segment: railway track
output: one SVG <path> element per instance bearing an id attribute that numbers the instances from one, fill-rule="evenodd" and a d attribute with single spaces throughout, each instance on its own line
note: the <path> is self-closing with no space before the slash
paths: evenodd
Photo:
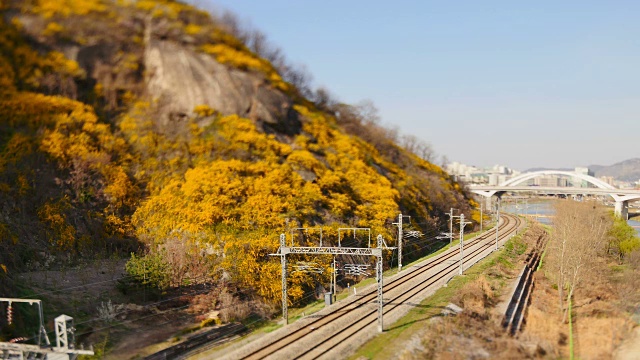
<path id="1" fill-rule="evenodd" d="M 231 323 L 207 331 L 192 337 L 181 343 L 162 350 L 143 358 L 143 360 L 154 360 L 177 359 L 185 358 L 186 356 L 204 351 L 209 348 L 220 344 L 242 334 L 248 330 L 244 325 L 237 323 Z"/>
<path id="2" fill-rule="evenodd" d="M 519 279 L 508 305 L 503 320 L 502 325 L 509 334 L 513 336 L 521 329 L 534 285 L 533 276 L 540 262 L 542 250 L 546 242 L 546 234 L 541 234 L 538 238 L 534 247 L 529 254 L 524 267 L 520 274 Z"/>
<path id="3" fill-rule="evenodd" d="M 295 358 L 313 359 L 325 357 L 330 358 L 336 357 L 336 354 L 331 355 L 332 351 L 362 333 L 374 328 L 377 320 L 377 295 L 375 291 L 369 291 L 359 296 L 335 305 L 331 312 L 287 333 L 283 334 L 267 343 L 257 346 L 251 344 L 231 354 L 227 358 L 234 359 Z M 385 318 L 406 308 L 407 302 L 415 296 L 426 291 L 435 285 L 444 283 L 457 274 L 459 266 L 459 249 L 452 249 L 419 266 L 414 266 L 412 270 L 403 272 L 384 286 L 385 300 L 384 312 Z M 464 244 L 464 267 L 468 268 L 472 265 L 495 244 L 495 231 L 490 231 L 469 241 Z M 511 215 L 505 215 L 499 227 L 500 233 L 499 240 L 503 241 L 512 235 L 522 224 L 521 219 Z"/>

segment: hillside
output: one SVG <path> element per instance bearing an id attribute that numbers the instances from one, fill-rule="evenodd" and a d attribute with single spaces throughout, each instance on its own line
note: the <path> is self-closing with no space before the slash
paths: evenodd
<path id="1" fill-rule="evenodd" d="M 303 90 L 286 80 L 276 66 L 250 49 L 220 18 L 172 0 L 30 0 L 3 0 L 0 27 L 0 281 L 5 293 L 15 293 L 15 275 L 25 271 L 63 266 L 96 258 L 133 256 L 125 268 L 134 281 L 142 281 L 161 290 L 219 282 L 242 293 L 243 299 L 255 297 L 272 305 L 280 296 L 279 264 L 266 254 L 277 251 L 278 235 L 291 227 L 324 227 L 326 241 L 336 241 L 338 227 L 371 227 L 374 234 L 382 233 L 391 245 L 394 241 L 393 221 L 400 212 L 412 216 L 413 228 L 432 233 L 442 225 L 450 206 L 472 215 L 469 195 L 440 168 L 399 145 L 397 135 L 378 125 L 363 107 L 309 100 Z M 313 277 L 302 274 L 290 280 L 292 302 L 315 290 Z"/>

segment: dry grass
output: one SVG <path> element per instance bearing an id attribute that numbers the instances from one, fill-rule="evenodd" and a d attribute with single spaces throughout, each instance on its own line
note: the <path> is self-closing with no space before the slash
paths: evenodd
<path id="1" fill-rule="evenodd" d="M 415 335 L 406 343 L 407 347 L 400 355 L 402 359 L 569 359 L 569 324 L 562 321 L 557 288 L 545 274 L 544 261 L 542 269 L 534 274 L 534 288 L 523 329 L 516 337 L 508 336 L 501 326 L 502 314 L 497 311 L 495 306 L 499 299 L 505 297 L 505 284 L 514 280 L 514 274 L 519 272 L 525 255 L 519 252 L 517 242 L 506 247 L 502 254 L 475 279 L 471 279 L 448 298 L 465 309 L 456 317 L 434 317 Z M 629 315 L 635 312 L 640 301 L 640 252 L 630 255 L 625 266 L 609 263 L 606 258 L 597 259 L 592 263 L 596 268 L 574 293 L 572 317 L 573 323 L 574 355 L 576 359 L 613 359 L 621 344 L 634 329 Z M 534 226 L 524 235 L 524 241 L 530 247 L 538 238 L 542 229 Z M 628 346 L 624 354 L 634 354 L 638 347 Z"/>
<path id="2" fill-rule="evenodd" d="M 501 326 L 502 314 L 494 309 L 500 298 L 505 295 L 507 279 L 513 279 L 525 257 L 524 244 L 530 249 L 542 231 L 539 227 L 535 226 L 525 234 L 522 241 L 514 240 L 494 262 L 483 273 L 460 289 L 452 298 L 453 302 L 463 307 L 464 311 L 455 317 L 437 318 L 428 325 L 422 337 L 422 347 L 415 346 L 401 354 L 402 359 L 509 359 L 538 358 L 556 358 L 553 347 L 545 339 L 531 335 L 525 339 L 510 338 Z M 544 332 L 540 329 L 541 333 L 548 333 L 549 329 Z"/>
<path id="3" fill-rule="evenodd" d="M 615 348 L 617 348 L 630 329 L 629 323 L 624 319 L 619 317 L 607 318 L 577 317 L 574 326 L 576 337 L 575 346 L 577 358 L 585 360 L 594 359 L 612 359 Z"/>
<path id="4" fill-rule="evenodd" d="M 508 336 L 500 325 L 502 315 L 493 309 L 503 290 L 498 280 L 512 277 L 515 268 L 510 264 L 519 264 L 524 256 L 515 256 L 511 254 L 489 268 L 482 275 L 459 290 L 452 300 L 465 309 L 456 317 L 440 318 L 429 325 L 422 337 L 422 346 L 405 351 L 402 355 L 402 359 L 548 359 L 569 358 L 569 325 L 563 322 L 559 308 L 558 291 L 542 271 L 535 273 L 535 285 L 523 330 L 517 337 Z M 637 274 L 632 266 L 619 271 L 617 275 L 605 261 L 601 259 L 596 261 L 599 270 L 583 282 L 583 286 L 574 293 L 573 322 L 574 358 L 585 359 L 612 359 L 616 349 L 633 328 L 625 312 L 629 302 L 629 270 L 637 279 Z M 539 229 L 534 228 L 527 233 L 524 240 L 530 247 L 539 234 Z M 612 281 L 612 276 L 618 276 L 619 281 Z"/>
<path id="5" fill-rule="evenodd" d="M 615 350 L 628 335 L 632 329 L 632 324 L 623 310 L 625 301 L 618 296 L 621 292 L 616 289 L 617 285 L 611 281 L 611 275 L 604 266 L 600 275 L 592 278 L 586 286 L 574 295 L 573 322 L 574 352 L 575 357 L 581 359 L 612 359 Z M 557 290 L 553 288 L 552 284 L 540 271 L 536 276 L 536 286 L 532 296 L 532 301 L 528 311 L 525 327 L 520 339 L 535 342 L 552 358 L 569 358 L 569 325 L 562 322 L 559 307 Z"/>
<path id="6" fill-rule="evenodd" d="M 492 305 L 495 301 L 493 300 L 494 296 L 494 291 L 490 283 L 484 275 L 480 275 L 478 278 L 463 288 L 454 298 L 454 302 L 459 304 L 466 310 L 478 314 L 483 314 L 488 305 Z"/>
<path id="7" fill-rule="evenodd" d="M 455 318 L 441 320 L 431 326 L 424 337 L 424 351 L 420 354 L 403 354 L 404 358 L 409 359 L 431 358 L 439 359 L 512 359 L 535 358 L 537 348 L 528 346 L 506 335 L 498 323 L 496 316 L 487 313 L 483 314 L 473 313 L 466 310 Z"/>
<path id="8" fill-rule="evenodd" d="M 520 338 L 528 342 L 537 344 L 538 353 L 542 355 L 547 355 L 553 358 L 557 358 L 561 356 L 561 352 L 558 346 L 566 344 L 568 337 L 567 333 L 561 330 L 567 329 L 558 321 L 554 321 L 555 317 L 550 317 L 548 313 L 541 310 L 535 306 L 531 306 L 528 310 L 527 321 L 524 331 Z"/>

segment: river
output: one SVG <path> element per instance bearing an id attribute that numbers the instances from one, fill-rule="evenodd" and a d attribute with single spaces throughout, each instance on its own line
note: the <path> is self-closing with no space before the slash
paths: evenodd
<path id="1" fill-rule="evenodd" d="M 551 225 L 553 216 L 555 212 L 553 205 L 553 201 L 538 201 L 529 203 L 519 202 L 516 204 L 512 202 L 507 202 L 509 203 L 503 201 L 502 206 L 502 211 L 503 211 L 515 214 L 536 216 L 539 222 L 544 224 Z"/>
<path id="2" fill-rule="evenodd" d="M 552 223 L 552 218 L 554 214 L 553 201 L 537 201 L 529 203 L 519 202 L 517 204 L 510 202 L 503 202 L 502 206 L 502 210 L 510 213 L 531 215 L 534 216 L 538 216 L 538 221 L 544 224 L 551 225 Z M 640 237 L 640 221 L 628 220 L 628 224 L 635 228 Z"/>

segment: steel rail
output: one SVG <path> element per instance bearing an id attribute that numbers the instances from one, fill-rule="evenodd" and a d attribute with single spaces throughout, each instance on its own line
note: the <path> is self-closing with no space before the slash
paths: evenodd
<path id="1" fill-rule="evenodd" d="M 241 357 L 240 359 L 262 359 L 280 350 L 294 342 L 304 337 L 313 331 L 318 329 L 365 305 L 375 299 L 376 295 L 374 291 L 370 291 L 360 298 L 356 299 L 344 304 L 330 313 L 310 323 L 305 326 L 293 331 L 250 353 Z M 460 252 L 452 251 L 443 254 L 435 258 L 430 262 L 404 274 L 404 276 L 399 277 L 384 285 L 384 291 L 387 292 L 392 290 L 410 280 L 415 278 L 458 255 Z M 505 221 L 499 225 L 499 230 L 504 233 L 499 237 L 502 239 L 512 234 L 509 233 L 520 225 L 520 220 L 513 216 L 505 215 Z M 477 237 L 468 243 L 464 244 L 464 248 L 469 248 L 485 240 L 492 240 L 495 231 L 490 231 Z M 476 251 L 468 253 L 471 257 L 475 256 Z M 489 241 L 489 247 L 494 243 Z M 511 222 L 516 219 L 515 225 Z"/>
<path id="2" fill-rule="evenodd" d="M 376 321 L 375 312 L 371 311 L 364 315 L 355 323 L 351 324 L 335 333 L 333 337 L 315 345 L 296 357 L 296 358 L 313 359 L 317 359 L 333 349 L 335 345 L 364 330 Z M 452 277 L 456 275 L 459 264 L 456 262 L 449 265 L 435 274 L 425 281 L 417 284 L 390 299 L 387 303 L 391 305 L 385 308 L 384 314 L 390 313 L 404 304 L 409 299 L 425 290 L 431 286 L 445 280 L 450 276 Z M 470 252 L 465 258 L 464 262 L 467 263 L 479 254 L 494 246 L 494 242 L 490 241 Z M 516 220 L 515 225 L 507 230 L 500 237 L 500 241 L 512 235 L 511 232 L 518 228 L 521 221 L 518 217 Z"/>

